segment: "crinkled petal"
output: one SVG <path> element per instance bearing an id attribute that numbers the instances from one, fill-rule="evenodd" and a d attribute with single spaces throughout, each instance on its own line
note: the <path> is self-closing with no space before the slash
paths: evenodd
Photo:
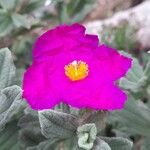
<path id="1" fill-rule="evenodd" d="M 118 87 L 112 83 L 113 84 L 109 84 L 105 86 L 104 87 L 101 91 L 102 95 L 100 100 L 102 101 L 98 101 L 99 105 L 99 109 L 114 110 L 119 109 L 123 109 L 125 104 L 126 99 L 127 101 L 127 97 L 126 93 L 125 93 Z"/>
<path id="2" fill-rule="evenodd" d="M 98 47 L 95 53 L 101 63 L 105 65 L 105 69 L 110 76 L 113 80 L 116 80 L 124 76 L 131 67 L 132 63 L 132 59 L 124 56 L 122 55 L 116 50 L 112 48 L 108 47 L 104 45 L 100 45 L 102 46 Z"/>
<path id="3" fill-rule="evenodd" d="M 99 43 L 99 40 L 97 35 L 94 35 L 86 34 L 84 38 L 83 37 L 83 42 L 87 44 L 89 47 L 94 46 L 92 47 L 97 47 Z"/>
<path id="4" fill-rule="evenodd" d="M 67 27 L 62 29 L 64 29 L 64 33 L 68 32 L 73 34 L 82 35 L 85 33 L 85 27 L 77 23 L 72 24 L 71 26 L 65 25 Z"/>
<path id="5" fill-rule="evenodd" d="M 58 26 L 57 28 L 50 30 L 45 33 L 38 38 L 33 47 L 33 56 L 34 60 L 42 60 L 49 55 L 55 55 L 62 51 L 66 50 L 68 51 L 74 48 L 75 50 L 75 47 L 81 45 L 85 45 L 89 47 L 97 47 L 98 45 L 98 37 L 95 35 L 91 35 L 85 34 L 85 27 L 76 23 L 77 24 L 70 25 L 72 26 L 64 25 Z M 58 37 L 59 35 L 59 39 Z"/>
<path id="6" fill-rule="evenodd" d="M 45 54 L 47 52 L 52 54 L 56 52 L 56 49 L 62 47 L 63 44 L 73 44 L 73 45 L 78 42 L 71 40 L 69 41 L 67 41 L 66 38 L 69 40 L 70 39 L 75 39 L 72 37 L 76 36 L 74 37 L 84 36 L 85 28 L 82 26 L 78 24 L 73 24 L 72 26 L 64 25 L 59 26 L 54 29 L 49 30 L 39 37 L 36 41 L 33 47 L 33 57 L 36 58 L 43 54 Z M 57 50 L 57 52 L 58 52 L 62 49 Z M 58 37 L 59 35 L 59 39 Z"/>
<path id="7" fill-rule="evenodd" d="M 51 81 L 49 77 L 48 71 L 50 67 L 50 65 L 46 63 L 33 63 L 31 67 L 26 71 L 24 75 L 23 88 L 23 96 L 27 101 L 33 109 L 37 109 L 38 110 L 51 108 L 53 107 L 60 102 L 59 96 L 59 92 L 55 90 L 55 86 Z"/>
<path id="8" fill-rule="evenodd" d="M 97 82 L 95 81 L 94 81 L 87 84 L 82 85 L 84 86 L 78 88 L 72 87 L 71 86 L 67 88 L 65 93 L 64 96 L 64 102 L 74 107 L 81 108 L 88 108 L 98 110 L 111 110 L 122 109 L 124 106 L 127 99 L 127 97 L 125 93 L 120 89 L 116 86 L 110 83 L 106 83 L 102 82 L 98 84 L 93 82 Z"/>

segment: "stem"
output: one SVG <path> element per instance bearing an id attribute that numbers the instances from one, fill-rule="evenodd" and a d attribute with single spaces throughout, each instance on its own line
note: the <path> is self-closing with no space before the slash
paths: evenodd
<path id="1" fill-rule="evenodd" d="M 79 125 L 83 125 L 83 124 L 87 123 L 88 118 L 92 115 L 93 112 L 91 111 L 93 110 L 87 109 L 83 110 L 80 111 L 81 115 L 80 117 L 79 115 L 79 122 L 78 120 L 79 124 Z M 82 111 L 83 111 L 83 112 L 82 113 Z"/>
<path id="2" fill-rule="evenodd" d="M 98 132 L 102 129 L 105 128 L 106 124 L 106 117 L 108 113 L 107 111 L 95 111 L 87 109 L 86 109 L 81 117 L 81 119 L 79 119 L 79 125 L 82 125 L 88 123 L 95 123 L 95 124 L 97 128 Z"/>

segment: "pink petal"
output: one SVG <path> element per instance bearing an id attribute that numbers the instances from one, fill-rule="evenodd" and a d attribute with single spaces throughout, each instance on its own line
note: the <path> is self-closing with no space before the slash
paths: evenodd
<path id="1" fill-rule="evenodd" d="M 116 80 L 124 76 L 125 76 L 125 75 L 129 69 L 130 68 L 131 68 L 132 63 L 132 59 L 124 56 L 120 54 L 119 53 L 118 51 L 112 48 L 108 47 L 104 45 L 101 45 L 101 46 L 97 48 L 96 52 L 96 56 L 97 56 L 100 62 L 100 63 L 105 65 L 105 70 L 107 70 L 107 74 L 109 74 L 112 79 L 115 80 Z"/>
<path id="2" fill-rule="evenodd" d="M 48 71 L 50 67 L 50 64 L 44 63 L 33 63 L 31 67 L 25 72 L 24 76 L 23 87 L 24 91 L 23 92 L 23 96 L 28 102 L 33 109 L 41 110 L 42 109 L 52 108 L 53 107 L 60 102 L 59 93 L 59 92 L 55 90 L 55 86 L 52 82 L 49 77 L 49 74 L 47 73 L 47 69 Z"/>

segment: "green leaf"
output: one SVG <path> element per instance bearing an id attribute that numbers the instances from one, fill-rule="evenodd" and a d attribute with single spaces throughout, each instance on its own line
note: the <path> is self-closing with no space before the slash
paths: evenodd
<path id="1" fill-rule="evenodd" d="M 107 144 L 108 142 L 109 147 L 110 145 L 111 150 L 131 150 L 133 145 L 133 143 L 127 139 L 120 137 L 110 137 L 112 138 L 104 137 L 100 137 L 100 139 L 104 140 Z"/>
<path id="2" fill-rule="evenodd" d="M 66 3 L 62 1 L 63 2 L 59 2 L 57 8 L 58 6 L 59 19 L 61 24 L 62 23 L 69 22 L 69 17 L 67 11 L 67 7 Z"/>
<path id="3" fill-rule="evenodd" d="M 9 16 L 1 14 L 3 16 L 0 16 L 0 37 L 3 37 L 11 32 L 13 28 L 13 24 L 11 18 Z"/>
<path id="4" fill-rule="evenodd" d="M 28 146 L 27 150 L 54 150 L 57 144 L 58 144 L 56 139 L 52 139 L 54 140 L 46 140 L 42 142 L 35 146 L 29 147 Z"/>
<path id="5" fill-rule="evenodd" d="M 20 87 L 16 86 L 12 86 L 7 88 L 6 88 L 0 91 L 0 131 L 5 127 L 6 123 L 7 123 L 13 119 L 14 117 L 18 115 L 21 110 L 22 112 L 23 106 L 22 95 L 22 91 Z"/>
<path id="6" fill-rule="evenodd" d="M 67 11 L 70 16 L 74 15 L 75 13 L 79 12 L 79 10 L 80 10 L 79 7 L 83 7 L 81 5 L 81 0 L 77 0 L 75 1 L 70 1 L 68 4 L 68 11 Z M 77 10 L 76 9 L 79 9 L 77 12 Z M 83 1 L 84 0 L 82 0 L 82 1 Z"/>
<path id="7" fill-rule="evenodd" d="M 150 146 L 150 138 L 145 138 L 143 143 L 141 147 L 141 150 L 149 150 Z"/>
<path id="8" fill-rule="evenodd" d="M 104 26 L 102 31 L 100 33 L 101 38 L 102 42 L 107 43 L 109 46 L 114 47 L 117 49 L 121 50 L 122 49 L 127 51 L 132 50 L 135 46 L 135 34 L 137 29 L 134 26 L 130 25 L 126 22 L 126 23 L 124 22 L 123 24 L 116 27 Z"/>
<path id="9" fill-rule="evenodd" d="M 70 22 L 73 23 L 82 21 L 82 20 L 88 15 L 89 11 L 90 13 L 93 8 L 94 7 L 91 7 L 91 4 L 87 5 L 89 4 L 85 5 L 83 9 L 72 18 Z"/>
<path id="10" fill-rule="evenodd" d="M 96 139 L 97 131 L 96 127 L 94 123 L 90 123 L 92 124 L 86 124 L 78 127 L 77 131 L 78 133 L 78 143 L 79 147 L 84 149 L 89 150 L 93 147 L 94 141 Z"/>
<path id="11" fill-rule="evenodd" d="M 111 150 L 110 146 L 103 140 L 99 139 L 101 138 L 96 138 L 95 142 L 94 140 L 94 145 L 92 149 L 93 150 Z M 120 149 L 114 149 L 117 150 L 122 150 Z"/>
<path id="12" fill-rule="evenodd" d="M 94 8 L 93 6 L 96 1 L 94 0 L 78 0 L 74 1 L 69 1 L 67 8 L 67 11 L 71 19 L 74 19 L 72 20 L 70 21 L 72 22 L 77 22 L 82 21 L 87 14 Z"/>
<path id="13" fill-rule="evenodd" d="M 8 48 L 4 48 L 0 49 L 0 89 L 2 89 L 6 87 L 11 85 L 13 83 L 12 81 L 15 76 L 15 66 L 14 66 L 12 58 L 11 53 Z"/>
<path id="14" fill-rule="evenodd" d="M 129 96 L 129 100 L 128 100 L 124 109 L 125 110 L 119 111 L 121 112 L 116 112 L 112 113 L 108 119 L 111 123 L 113 122 L 117 122 L 121 125 L 116 129 L 132 134 L 139 134 L 145 136 L 150 136 L 150 108 L 149 108 L 141 102 L 135 100 L 133 97 Z M 124 128 L 121 128 L 122 127 Z"/>
<path id="15" fill-rule="evenodd" d="M 28 20 L 26 15 L 22 15 L 15 13 L 13 15 L 12 13 L 12 17 L 11 15 L 14 25 L 17 27 L 24 27 L 28 29 L 30 29 L 30 24 Z"/>
<path id="16" fill-rule="evenodd" d="M 47 139 L 41 134 L 41 131 L 39 121 L 38 114 L 37 112 L 32 110 L 28 108 L 26 108 L 24 112 L 26 114 L 22 117 L 21 117 L 18 123 L 18 126 L 22 127 L 21 128 L 21 130 L 19 132 L 19 137 L 20 147 L 23 149 L 27 149 L 27 148 L 36 146 L 41 142 Z"/>
<path id="17" fill-rule="evenodd" d="M 77 144 L 77 140 L 73 138 L 70 142 L 70 139 L 66 140 L 59 140 L 55 138 L 53 139 L 49 139 L 42 142 L 35 146 L 29 147 L 28 146 L 27 150 L 61 150 L 59 149 L 68 150 L 84 150 L 80 148 L 79 148 Z"/>
<path id="18" fill-rule="evenodd" d="M 7 11 L 5 9 L 1 9 L 0 7 L 0 15 L 6 15 Z"/>
<path id="19" fill-rule="evenodd" d="M 20 11 L 23 13 L 27 13 L 28 14 L 39 9 L 40 8 L 44 6 L 45 1 L 43 0 L 44 1 L 38 0 L 34 1 L 29 1 L 27 5 L 26 3 L 26 6 Z"/>
<path id="20" fill-rule="evenodd" d="M 126 76 L 126 77 L 121 78 L 119 84 L 121 87 L 125 89 L 133 92 L 136 93 L 142 90 L 143 90 L 143 88 L 146 84 L 148 78 L 144 73 L 143 67 L 141 66 L 136 58 L 133 58 L 129 55 L 124 52 L 122 52 L 125 56 L 130 57 L 133 59 L 132 66 L 132 67 L 128 72 Z"/>
<path id="21" fill-rule="evenodd" d="M 7 127 L 1 132 L 0 133 L 0 150 L 19 150 L 18 137 L 18 133 L 19 127 L 18 129 L 16 121 L 14 121 L 12 122 L 5 126 Z"/>
<path id="22" fill-rule="evenodd" d="M 16 3 L 16 0 L 0 0 L 0 5 L 5 9 L 9 10 L 14 8 Z"/>
<path id="23" fill-rule="evenodd" d="M 150 83 L 150 58 L 149 60 L 149 61 L 147 61 L 144 71 L 144 75 L 148 77 L 148 81 L 147 84 L 149 84 Z M 150 57 L 150 53 L 149 55 L 148 53 L 149 59 Z"/>
<path id="24" fill-rule="evenodd" d="M 39 111 L 39 118 L 41 129 L 42 134 L 47 138 L 51 138 L 51 139 L 55 138 L 60 139 L 66 139 L 71 137 L 74 136 L 76 131 L 77 125 L 76 117 L 72 115 L 60 112 L 59 112 L 52 110 L 48 110 L 44 111 Z"/>

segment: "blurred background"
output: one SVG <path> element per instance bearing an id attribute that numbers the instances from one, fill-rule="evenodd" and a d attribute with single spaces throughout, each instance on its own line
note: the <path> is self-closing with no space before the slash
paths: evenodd
<path id="1" fill-rule="evenodd" d="M 132 95 L 132 108 L 130 103 L 124 112 L 111 114 L 107 124 L 106 130 L 107 136 L 124 136 L 130 138 L 135 144 L 134 148 L 137 150 L 150 150 L 150 85 L 149 87 L 150 79 L 150 37 L 150 0 L 0 0 L 0 48 L 7 47 L 12 51 L 13 57 L 17 70 L 16 84 L 21 86 L 21 84 L 23 73 L 29 66 L 32 62 L 32 45 L 37 37 L 46 31 L 60 24 L 67 23 L 69 24 L 78 22 L 84 25 L 87 29 L 87 33 L 95 34 L 99 35 L 100 43 L 105 43 L 117 49 L 130 54 L 134 57 L 135 65 L 135 70 L 129 74 L 129 78 L 122 80 L 120 86 L 130 92 Z M 132 118 L 129 117 L 133 114 Z M 136 109 L 132 109 L 136 107 Z"/>
<path id="2" fill-rule="evenodd" d="M 106 0 L 0 0 L 0 48 L 5 47 L 9 47 L 14 55 L 14 60 L 17 67 L 19 76 L 31 63 L 32 58 L 31 54 L 31 50 L 33 43 L 38 36 L 49 29 L 54 27 L 59 24 L 79 22 L 83 24 L 87 27 L 87 32 L 90 33 L 98 34 L 100 39 L 100 43 L 106 43 L 120 50 L 124 50 L 135 55 L 140 58 L 150 47 L 149 41 L 150 37 L 150 7 L 150 2 L 142 0 L 112 0 L 114 1 Z"/>

